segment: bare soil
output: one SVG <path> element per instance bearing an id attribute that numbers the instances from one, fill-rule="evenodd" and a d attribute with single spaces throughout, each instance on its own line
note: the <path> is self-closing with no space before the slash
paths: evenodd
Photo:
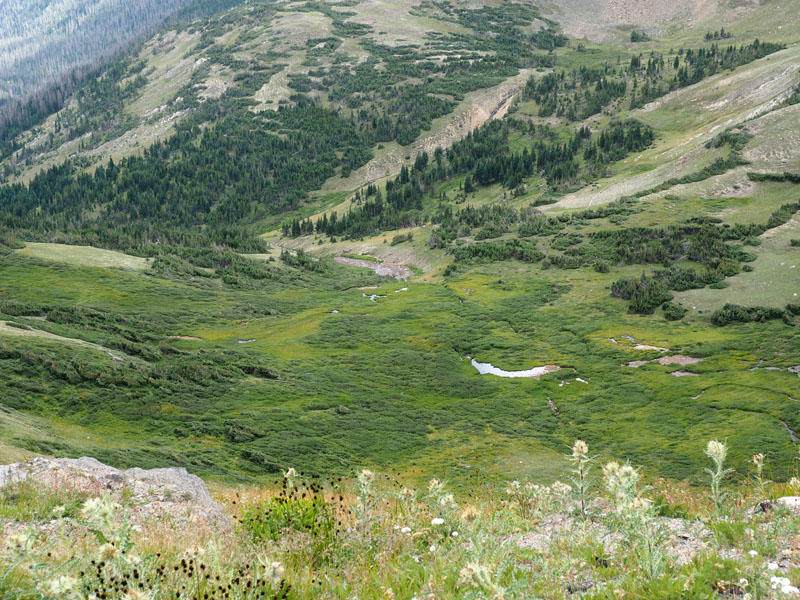
<path id="1" fill-rule="evenodd" d="M 355 259 L 340 256 L 333 258 L 337 263 L 350 266 L 369 268 L 377 274 L 381 276 L 390 276 L 396 279 L 407 279 L 415 274 L 410 268 L 404 265 L 385 263 L 378 263 L 365 260 Z"/>

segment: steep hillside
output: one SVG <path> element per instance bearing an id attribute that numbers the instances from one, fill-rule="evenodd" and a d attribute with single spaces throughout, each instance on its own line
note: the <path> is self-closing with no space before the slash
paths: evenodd
<path id="1" fill-rule="evenodd" d="M 262 481 L 293 466 L 325 474 L 345 473 L 355 465 L 388 465 L 413 481 L 435 472 L 463 487 L 522 475 L 551 480 L 563 465 L 562 450 L 580 436 L 605 456 L 635 457 L 658 475 L 697 482 L 707 438 L 728 439 L 733 466 L 743 473 L 752 452 L 767 453 L 775 479 L 790 476 L 797 453 L 800 350 L 800 261 L 796 218 L 800 207 L 798 27 L 793 16 L 772 4 L 660 4 L 651 24 L 638 4 L 561 4 L 561 12 L 527 2 L 253 1 L 216 15 L 171 25 L 92 74 L 58 111 L 33 128 L 21 126 L 3 139 L 0 201 L 0 456 L 89 455 L 122 466 L 182 465 L 225 480 Z M 586 39 L 564 34 L 592 20 L 603 31 Z M 692 28 L 678 26 L 686 10 L 695 14 Z"/>
<path id="2" fill-rule="evenodd" d="M 169 16 L 192 4 L 194 0 L 182 0 L 121 2 L 116 0 L 96 0 L 78 2 L 73 0 L 11 0 L 4 4 L 0 24 L 0 100 L 20 98 L 57 79 L 78 65 L 89 64 L 112 55 L 140 34 L 149 33 Z"/>

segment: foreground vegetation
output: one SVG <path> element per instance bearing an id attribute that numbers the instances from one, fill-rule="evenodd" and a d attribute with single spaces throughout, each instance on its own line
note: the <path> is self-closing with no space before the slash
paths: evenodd
<path id="1" fill-rule="evenodd" d="M 167 535 L 162 522 L 135 522 L 137 506 L 123 499 L 119 505 L 109 497 L 18 484 L 0 491 L 0 519 L 8 532 L 0 538 L 0 591 L 4 598 L 36 599 L 297 598 L 485 598 L 490 599 L 579 597 L 596 599 L 626 597 L 703 599 L 732 598 L 797 598 L 800 572 L 796 535 L 800 517 L 775 500 L 779 496 L 800 491 L 800 480 L 778 484 L 768 481 L 769 465 L 761 453 L 751 457 L 748 481 L 731 484 L 724 443 L 708 442 L 705 490 L 658 479 L 648 486 L 645 471 L 610 460 L 601 466 L 583 441 L 577 441 L 566 458 L 570 469 L 550 485 L 527 480 L 473 488 L 469 494 L 452 494 L 446 481 L 432 479 L 418 490 L 364 468 L 351 480 L 325 480 L 288 469 L 277 488 L 219 489 L 218 496 L 237 521 L 233 532 L 223 527 L 191 528 Z"/>

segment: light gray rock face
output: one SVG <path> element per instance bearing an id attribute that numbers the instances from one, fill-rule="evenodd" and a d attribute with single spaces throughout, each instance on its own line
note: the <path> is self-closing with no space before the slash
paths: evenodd
<path id="1" fill-rule="evenodd" d="M 795 512 L 800 512 L 800 496 L 787 496 L 776 499 L 776 503 Z"/>
<path id="2" fill-rule="evenodd" d="M 136 518 L 152 516 L 168 516 L 218 526 L 230 527 L 231 521 L 220 505 L 213 500 L 203 480 L 181 468 L 159 468 L 147 470 L 134 468 L 123 471 L 102 463 L 90 456 L 76 459 L 62 458 L 55 459 L 37 458 L 30 462 L 0 465 L 0 487 L 23 481 L 30 481 L 50 487 L 67 487 L 95 495 L 108 494 L 116 499 L 121 498 L 124 490 Z"/>

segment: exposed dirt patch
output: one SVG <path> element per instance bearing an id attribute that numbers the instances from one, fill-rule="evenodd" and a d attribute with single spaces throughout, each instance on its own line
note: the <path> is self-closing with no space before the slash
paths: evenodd
<path id="1" fill-rule="evenodd" d="M 670 25 L 679 23 L 683 29 L 699 27 L 704 23 L 716 17 L 723 16 L 728 19 L 748 13 L 759 6 L 759 0 L 744 0 L 733 5 L 717 0 L 675 0 L 671 2 L 654 2 L 650 0 L 560 0 L 550 5 L 550 13 L 562 26 L 565 32 L 574 37 L 602 41 L 620 34 L 620 29 L 636 25 L 652 33 L 659 33 L 668 29 Z"/>
<path id="2" fill-rule="evenodd" d="M 345 265 L 351 266 L 368 268 L 374 271 L 378 276 L 390 276 L 396 279 L 407 279 L 415 274 L 410 268 L 404 265 L 385 263 L 379 263 L 365 260 L 341 257 L 334 257 L 335 262 Z"/>
<path id="3" fill-rule="evenodd" d="M 655 362 L 665 366 L 676 364 L 683 366 L 699 363 L 705 359 L 693 357 L 678 354 L 678 355 L 665 356 L 658 359 L 648 360 L 641 360 L 629 362 L 626 366 L 634 368 L 638 368 L 647 364 Z"/>
<path id="4" fill-rule="evenodd" d="M 643 344 L 637 344 L 634 348 L 634 350 L 649 351 L 658 351 L 665 352 L 670 351 L 666 348 Z"/>
<path id="5" fill-rule="evenodd" d="M 202 338 L 197 337 L 193 336 L 177 335 L 172 335 L 167 337 L 170 339 L 174 339 L 190 341 L 202 341 Z"/>
<path id="6" fill-rule="evenodd" d="M 370 162 L 356 170 L 346 179 L 330 179 L 323 188 L 324 192 L 351 190 L 393 175 L 399 171 L 408 156 L 412 157 L 423 151 L 432 154 L 437 147 L 446 149 L 475 129 L 488 121 L 503 118 L 510 107 L 514 96 L 528 79 L 533 70 L 523 70 L 520 74 L 497 86 L 469 93 L 465 99 L 453 113 L 434 121 L 431 130 L 409 146 L 400 146 L 395 143 L 385 144 L 383 150 Z"/>
<path id="7" fill-rule="evenodd" d="M 679 354 L 679 355 L 668 356 L 659 358 L 657 362 L 662 365 L 667 365 L 678 364 L 684 366 L 701 362 L 704 358 L 697 358 Z"/>

